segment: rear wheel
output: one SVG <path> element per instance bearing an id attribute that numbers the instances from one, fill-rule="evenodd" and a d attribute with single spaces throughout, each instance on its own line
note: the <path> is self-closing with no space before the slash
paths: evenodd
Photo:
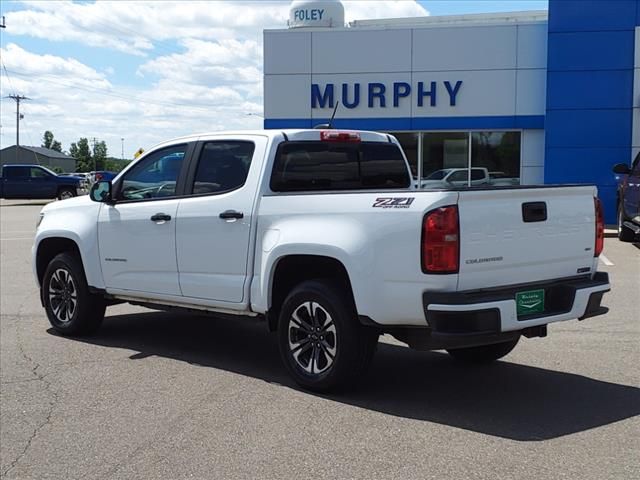
<path id="1" fill-rule="evenodd" d="M 446 350 L 454 359 L 469 363 L 489 363 L 499 359 L 507 355 L 514 349 L 518 342 L 520 337 L 517 337 L 516 339 L 505 342 L 495 344 Z"/>
<path id="2" fill-rule="evenodd" d="M 359 324 L 352 299 L 327 281 L 312 280 L 303 282 L 293 289 L 284 302 L 280 312 L 278 331 L 280 352 L 284 363 L 289 373 L 298 384 L 307 389 L 320 392 L 325 392 L 342 388 L 353 382 L 366 371 L 374 354 L 378 339 L 378 332 Z"/>
<path id="3" fill-rule="evenodd" d="M 80 335 L 94 332 L 99 328 L 104 317 L 106 306 L 105 300 L 101 297 L 90 293 L 80 260 L 76 254 L 65 252 L 56 256 L 48 265 L 43 278 L 42 287 L 42 297 L 49 322 L 56 331 L 64 335 Z"/>
<path id="4" fill-rule="evenodd" d="M 635 236 L 634 232 L 630 229 L 624 226 L 625 217 L 622 202 L 618 207 L 618 212 L 617 231 L 619 240 L 625 242 L 631 242 L 634 240 Z"/>
<path id="5" fill-rule="evenodd" d="M 76 192 L 72 189 L 68 188 L 62 188 L 58 193 L 58 198 L 59 200 L 63 200 L 75 197 L 76 196 Z"/>

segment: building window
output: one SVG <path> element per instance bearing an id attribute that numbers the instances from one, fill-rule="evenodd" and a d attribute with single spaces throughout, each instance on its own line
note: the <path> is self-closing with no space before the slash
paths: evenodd
<path id="1" fill-rule="evenodd" d="M 404 152 L 410 165 L 412 175 L 417 181 L 418 171 L 418 145 L 420 134 L 418 133 L 394 133 L 394 135 L 398 140 L 402 146 Z"/>
<path id="2" fill-rule="evenodd" d="M 436 133 L 424 133 L 423 138 L 422 159 L 423 157 L 422 172 L 422 180 L 435 177 L 444 177 L 445 170 L 454 169 L 467 169 L 468 165 L 468 145 L 469 136 L 467 132 L 440 132 Z"/>
<path id="3" fill-rule="evenodd" d="M 473 132 L 472 136 L 471 163 L 472 167 L 482 168 L 486 168 L 489 174 L 489 183 L 500 185 L 518 185 L 520 182 L 520 168 L 521 132 Z"/>
<path id="4" fill-rule="evenodd" d="M 474 185 L 519 185 L 520 181 L 521 131 L 477 131 L 475 132 L 449 132 L 393 133 L 400 142 L 405 152 L 415 180 L 421 175 L 420 187 L 425 188 L 433 188 L 453 186 Z M 471 167 L 471 177 L 469 180 L 469 167 Z"/>

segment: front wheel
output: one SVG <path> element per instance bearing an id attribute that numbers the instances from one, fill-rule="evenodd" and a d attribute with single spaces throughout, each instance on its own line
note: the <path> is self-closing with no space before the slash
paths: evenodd
<path id="1" fill-rule="evenodd" d="M 342 290 L 335 287 L 328 281 L 304 281 L 293 289 L 284 302 L 280 313 L 278 331 L 280 352 L 284 363 L 289 373 L 299 385 L 312 391 L 323 392 L 340 389 L 353 382 L 362 375 L 369 365 L 377 345 L 378 333 L 361 325 L 358 321 L 353 301 Z"/>
<path id="2" fill-rule="evenodd" d="M 72 198 L 76 196 L 76 192 L 72 189 L 68 188 L 64 188 L 60 190 L 58 194 L 58 198 L 59 200 L 63 200 Z"/>
<path id="3" fill-rule="evenodd" d="M 452 349 L 448 349 L 447 351 L 454 359 L 469 363 L 489 363 L 497 360 L 507 355 L 514 349 L 518 342 L 520 337 L 518 337 L 513 340 L 505 342 L 481 346 Z"/>
<path id="4" fill-rule="evenodd" d="M 100 327 L 105 314 L 106 304 L 102 297 L 91 294 L 88 287 L 81 262 L 76 254 L 65 252 L 57 255 L 48 265 L 43 278 L 42 287 L 42 296 L 47 316 L 52 327 L 59 333 L 63 335 L 79 335 L 92 333 Z"/>

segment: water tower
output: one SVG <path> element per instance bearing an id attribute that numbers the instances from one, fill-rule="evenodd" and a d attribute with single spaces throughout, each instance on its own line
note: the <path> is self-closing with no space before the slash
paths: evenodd
<path id="1" fill-rule="evenodd" d="M 336 27 L 340 28 L 344 27 L 344 8 L 342 4 L 339 0 L 301 0 L 297 1 L 293 1 L 290 10 L 288 24 L 289 28 L 331 27 Z"/>

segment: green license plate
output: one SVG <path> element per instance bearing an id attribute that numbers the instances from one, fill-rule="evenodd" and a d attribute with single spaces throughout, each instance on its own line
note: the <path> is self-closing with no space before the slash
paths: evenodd
<path id="1" fill-rule="evenodd" d="M 525 291 L 516 293 L 517 316 L 522 316 L 541 313 L 544 312 L 544 308 L 545 292 L 543 288 L 539 290 Z"/>

